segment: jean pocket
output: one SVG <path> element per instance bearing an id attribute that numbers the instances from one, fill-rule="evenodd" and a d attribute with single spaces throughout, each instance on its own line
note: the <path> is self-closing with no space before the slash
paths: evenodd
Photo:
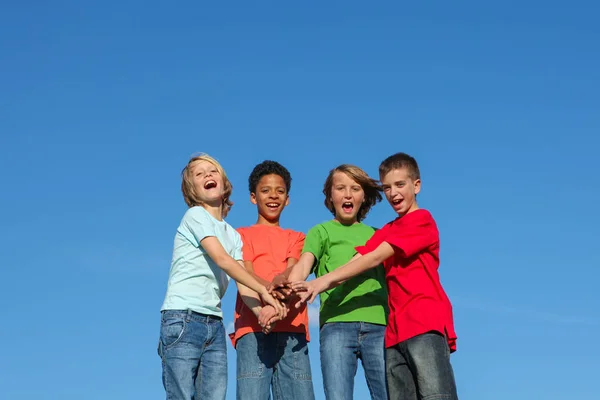
<path id="1" fill-rule="evenodd" d="M 163 320 L 161 324 L 160 341 L 164 349 L 165 348 L 170 347 L 176 344 L 181 338 L 185 332 L 186 324 L 185 320 L 181 318 L 172 318 Z"/>

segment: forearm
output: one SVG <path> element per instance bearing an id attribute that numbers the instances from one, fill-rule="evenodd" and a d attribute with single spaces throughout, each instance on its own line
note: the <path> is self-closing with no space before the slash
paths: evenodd
<path id="1" fill-rule="evenodd" d="M 358 254 L 353 257 L 351 261 L 329 273 L 321 277 L 327 284 L 327 290 L 336 287 L 347 280 L 359 275 L 368 270 L 376 267 L 382 263 L 387 258 L 385 253 L 375 251 L 362 256 Z"/>
<path id="2" fill-rule="evenodd" d="M 226 258 L 225 257 L 219 261 L 215 261 L 228 275 L 238 283 L 243 285 L 257 293 L 263 293 L 265 290 L 265 286 L 260 283 L 257 279 L 236 261 L 232 257 Z"/>
<path id="3" fill-rule="evenodd" d="M 238 291 L 242 300 L 246 306 L 250 309 L 257 318 L 262 308 L 262 302 L 258 296 L 256 292 L 244 285 L 238 282 L 237 283 Z"/>
<path id="4" fill-rule="evenodd" d="M 310 274 L 311 269 L 314 262 L 314 255 L 311 253 L 304 253 L 296 263 L 291 267 L 289 272 L 288 279 L 293 282 L 306 280 L 306 279 Z"/>

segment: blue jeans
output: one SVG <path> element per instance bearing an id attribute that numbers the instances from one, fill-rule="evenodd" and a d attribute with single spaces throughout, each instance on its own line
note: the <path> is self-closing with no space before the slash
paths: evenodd
<path id="1" fill-rule="evenodd" d="M 187 400 L 196 399 L 225 400 L 227 383 L 227 356 L 225 331 L 221 318 L 202 314 L 191 311 L 166 310 L 162 312 L 159 347 L 158 352 L 162 359 L 162 378 L 167 400 Z"/>
<path id="2" fill-rule="evenodd" d="M 438 333 L 430 332 L 413 337 L 394 346 L 386 349 L 386 370 L 390 400 L 400 399 L 405 400 L 458 400 L 453 371 L 450 362 L 450 350 L 446 338 Z"/>
<path id="3" fill-rule="evenodd" d="M 269 400 L 271 388 L 275 400 L 286 399 L 309 400 L 314 399 L 314 394 L 307 341 L 304 334 L 297 333 L 275 332 L 267 335 L 260 333 L 249 333 L 241 337 L 236 343 L 237 357 L 237 400 Z"/>
<path id="4" fill-rule="evenodd" d="M 325 323 L 320 330 L 320 348 L 321 364 L 326 400 L 347 400 L 353 398 L 354 384 L 354 378 L 356 374 L 359 358 L 362 362 L 366 380 L 372 399 L 377 400 L 387 400 L 384 345 L 385 326 L 362 322 L 341 322 L 337 323 Z"/>

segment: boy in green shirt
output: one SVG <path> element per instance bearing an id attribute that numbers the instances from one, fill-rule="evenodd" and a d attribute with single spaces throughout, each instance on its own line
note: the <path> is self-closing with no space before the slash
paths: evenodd
<path id="1" fill-rule="evenodd" d="M 384 336 L 388 311 L 384 269 L 380 266 L 351 279 L 339 286 L 320 295 L 320 353 L 324 387 L 327 400 L 347 400 L 353 397 L 354 379 L 359 358 L 361 360 L 372 399 L 387 400 L 385 376 Z M 361 222 L 365 218 L 371 207 L 382 199 L 379 186 L 361 169 L 352 165 L 343 164 L 330 171 L 324 186 L 325 206 L 334 214 L 334 219 L 314 226 L 308 232 L 300 259 L 292 268 L 287 278 L 292 282 L 306 279 L 311 272 L 319 277 L 350 261 L 356 253 L 355 247 L 362 245 L 373 235 L 375 229 Z"/>

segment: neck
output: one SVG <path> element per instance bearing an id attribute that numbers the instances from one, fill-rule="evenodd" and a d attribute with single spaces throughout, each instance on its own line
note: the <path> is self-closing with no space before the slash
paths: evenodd
<path id="1" fill-rule="evenodd" d="M 256 224 L 261 225 L 276 226 L 280 226 L 279 222 L 279 218 L 278 218 L 274 220 L 269 220 L 267 219 L 263 216 L 259 214 L 258 217 Z"/>
<path id="2" fill-rule="evenodd" d="M 202 206 L 211 216 L 220 221 L 224 220 L 222 214 L 223 208 L 222 204 L 217 206 L 217 205 L 206 204 L 202 204 Z"/>
<path id="3" fill-rule="evenodd" d="M 349 220 L 343 220 L 336 217 L 336 218 L 333 220 L 345 226 L 350 226 L 357 223 L 359 222 L 355 219 Z"/>
<path id="4" fill-rule="evenodd" d="M 409 213 L 413 212 L 419 209 L 419 208 L 417 204 L 418 203 L 414 203 L 409 209 L 409 210 L 404 213 L 399 214 L 399 217 L 402 217 Z"/>

